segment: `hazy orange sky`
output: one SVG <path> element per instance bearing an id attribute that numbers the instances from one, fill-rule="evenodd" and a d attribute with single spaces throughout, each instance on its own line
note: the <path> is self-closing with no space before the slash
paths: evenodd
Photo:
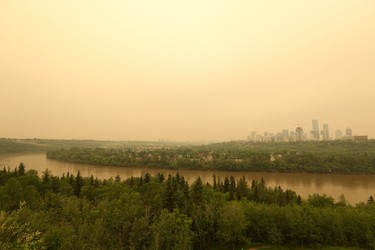
<path id="1" fill-rule="evenodd" d="M 352 128 L 354 134 L 366 134 L 375 138 L 375 0 L 258 1 L 244 0 L 229 1 L 217 0 L 154 0 L 112 1 L 92 0 L 36 1 L 0 0 L 0 108 L 1 114 L 0 137 L 37 138 L 82 138 L 124 140 L 156 140 L 160 138 L 176 141 L 219 140 L 244 139 L 254 130 L 262 133 L 266 131 L 277 132 L 285 128 L 292 130 L 301 122 L 305 131 L 311 130 L 311 119 L 318 119 L 329 124 L 331 137 L 336 129 Z"/>

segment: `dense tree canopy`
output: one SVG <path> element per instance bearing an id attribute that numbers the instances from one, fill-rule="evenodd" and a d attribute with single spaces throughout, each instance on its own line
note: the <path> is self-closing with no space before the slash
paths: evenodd
<path id="1" fill-rule="evenodd" d="M 15 153 L 32 152 L 43 151 L 47 150 L 47 147 L 34 143 L 28 142 L 23 140 L 9 139 L 0 138 L 0 154 L 10 154 Z"/>
<path id="2" fill-rule="evenodd" d="M 166 147 L 142 147 L 132 148 L 122 147 L 100 148 L 76 148 L 52 150 L 47 152 L 47 156 L 52 159 L 78 163 L 84 163 L 98 165 L 105 165 L 137 167 L 153 167 L 177 169 L 222 170 L 241 171 L 245 170 L 254 171 L 291 172 L 354 173 L 375 173 L 375 140 L 363 141 L 365 142 L 345 141 L 298 142 L 286 143 L 270 143 L 236 142 L 221 143 L 198 146 Z"/>
<path id="3" fill-rule="evenodd" d="M 242 178 L 238 180 L 228 176 L 224 181 L 216 180 L 214 185 L 205 184 L 198 178 L 190 187 L 181 174 L 165 176 L 161 174 L 154 176 L 146 175 L 138 178 L 134 177 L 123 180 L 118 176 L 114 179 L 100 180 L 94 177 L 82 177 L 79 172 L 74 174 L 68 173 L 59 177 L 46 170 L 39 177 L 35 170 L 26 170 L 23 164 L 13 171 L 4 168 L 0 173 L 0 249 L 22 248 L 27 249 L 214 249 L 219 246 L 226 248 L 242 247 L 255 242 L 263 244 L 298 246 L 357 246 L 375 250 L 375 206 L 372 196 L 368 202 L 350 206 L 344 200 L 336 201 L 324 195 L 313 195 L 304 200 L 291 190 L 284 190 L 279 187 L 267 187 L 263 180 L 258 182 Z"/>

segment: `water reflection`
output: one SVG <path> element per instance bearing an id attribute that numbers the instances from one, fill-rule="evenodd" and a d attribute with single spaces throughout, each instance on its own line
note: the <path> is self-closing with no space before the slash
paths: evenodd
<path id="1" fill-rule="evenodd" d="M 190 184 L 199 176 L 206 182 L 212 183 L 214 174 L 222 180 L 227 176 L 233 175 L 237 179 L 245 176 L 248 181 L 264 179 L 269 187 L 280 186 L 284 189 L 292 189 L 305 198 L 310 194 L 317 193 L 323 194 L 324 193 L 333 197 L 337 200 L 341 194 L 344 194 L 346 199 L 353 204 L 366 201 L 370 195 L 375 195 L 375 175 L 356 175 L 334 174 L 316 174 L 294 173 L 235 172 L 225 171 L 207 171 L 185 170 L 178 170 Z M 18 166 L 21 161 L 25 164 L 27 169 L 34 169 L 41 173 L 48 168 L 55 175 L 61 175 L 68 172 L 75 174 L 79 169 L 82 176 L 88 176 L 93 175 L 101 179 L 113 177 L 119 174 L 123 180 L 133 175 L 138 177 L 148 173 L 155 175 L 159 172 L 165 175 L 171 174 L 174 175 L 178 171 L 163 169 L 135 168 L 128 168 L 108 166 L 98 166 L 67 163 L 47 159 L 45 154 L 30 154 L 31 155 L 4 156 L 0 158 L 0 165 L 13 168 Z"/>

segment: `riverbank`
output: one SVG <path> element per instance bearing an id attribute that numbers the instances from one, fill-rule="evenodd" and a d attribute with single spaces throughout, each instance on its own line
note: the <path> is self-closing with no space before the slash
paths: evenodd
<path id="1" fill-rule="evenodd" d="M 48 159 L 62 162 L 75 164 L 82 165 L 89 165 L 105 167 L 132 168 L 134 167 L 144 169 L 159 169 L 179 171 L 188 170 L 195 171 L 214 172 L 212 171 L 229 172 L 227 171 L 234 172 L 249 172 L 264 173 L 287 174 L 318 174 L 331 175 L 329 174 L 336 175 L 364 175 L 375 176 L 375 172 L 341 172 L 327 171 L 323 172 L 317 171 L 291 171 L 285 170 L 281 171 L 277 169 L 266 170 L 254 169 L 242 169 L 234 168 L 236 169 L 231 168 L 227 169 L 213 168 L 197 168 L 199 167 L 193 168 L 188 166 L 182 167 L 171 167 L 159 165 L 130 165 L 126 163 L 122 164 L 116 164 L 112 165 L 109 163 L 102 164 L 89 161 L 85 162 L 77 161 L 63 160 L 56 158 L 48 157 L 46 151 L 46 155 Z"/>
<path id="2" fill-rule="evenodd" d="M 105 166 L 99 166 L 87 164 L 79 164 L 63 162 L 47 159 L 45 154 L 27 154 L 8 157 L 0 157 L 0 165 L 14 169 L 22 162 L 29 168 L 35 169 L 40 173 L 48 169 L 55 175 L 61 176 L 68 173 L 76 173 L 80 170 L 81 175 L 89 177 L 92 175 L 96 176 L 100 179 L 105 179 L 114 178 L 118 175 L 123 179 L 132 176 L 140 177 L 148 173 L 155 175 L 161 173 L 168 177 L 169 174 L 174 175 L 178 172 L 185 176 L 186 180 L 191 183 L 199 176 L 205 184 L 207 182 L 213 185 L 213 175 L 222 180 L 227 176 L 234 176 L 237 180 L 244 176 L 250 183 L 253 179 L 259 181 L 263 178 L 266 182 L 267 186 L 274 187 L 280 186 L 284 189 L 290 189 L 294 190 L 304 198 L 316 193 L 321 194 L 326 194 L 338 200 L 343 193 L 347 201 L 353 205 L 360 202 L 366 202 L 369 196 L 375 196 L 375 176 L 371 175 L 352 175 L 334 174 L 276 173 L 256 172 L 242 171 L 218 171 L 174 170 L 154 168 L 123 167 Z"/>
<path id="3" fill-rule="evenodd" d="M 164 148 L 149 148 L 145 147 L 131 148 L 120 147 L 114 148 L 75 148 L 51 150 L 47 152 L 47 157 L 51 159 L 74 163 L 104 166 L 163 168 L 177 170 L 185 169 L 196 170 L 242 171 L 288 173 L 327 173 L 360 174 L 375 174 L 375 143 L 371 141 L 362 143 L 344 142 L 324 142 L 318 143 L 314 142 L 298 143 L 266 143 L 262 144 L 256 143 L 240 143 L 236 142 L 215 144 L 200 146 L 192 146 Z"/>

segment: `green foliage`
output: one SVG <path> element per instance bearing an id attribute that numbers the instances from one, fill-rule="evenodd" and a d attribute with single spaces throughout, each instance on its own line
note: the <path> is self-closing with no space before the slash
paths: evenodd
<path id="1" fill-rule="evenodd" d="M 80 140 L 48 139 L 37 139 L 39 138 L 27 139 L 0 138 L 0 155 L 3 154 L 26 153 L 29 152 L 44 152 L 48 150 L 64 148 L 83 148 L 87 147 L 91 148 L 100 147 L 104 148 L 109 147 L 125 147 L 135 149 L 140 147 L 149 148 L 171 147 L 175 147 L 185 145 L 189 145 L 189 143 L 184 143 L 161 141 L 111 141 L 89 140 Z"/>
<path id="2" fill-rule="evenodd" d="M 165 147 L 135 147 L 83 148 L 78 148 L 51 150 L 47 152 L 47 158 L 71 162 L 88 164 L 139 167 L 152 167 L 176 169 L 225 170 L 240 171 L 300 172 L 345 173 L 375 173 L 375 139 L 363 142 L 342 141 L 303 142 L 281 143 L 230 142 L 197 146 Z M 231 183 L 224 183 L 226 188 L 230 188 L 226 185 Z"/>
<path id="3" fill-rule="evenodd" d="M 158 220 L 155 221 L 152 227 L 152 231 L 154 247 L 157 250 L 162 249 L 169 250 L 178 249 L 185 250 L 192 249 L 192 243 L 193 233 L 191 230 L 192 219 L 191 219 L 185 215 L 180 213 L 178 209 L 174 209 L 171 213 L 164 209 L 161 212 Z"/>
<path id="4" fill-rule="evenodd" d="M 312 194 L 314 195 L 309 195 L 308 199 L 308 203 L 312 206 L 317 207 L 326 207 L 333 206 L 334 204 L 334 200 L 332 197 L 328 197 L 328 196 L 324 194 L 322 195 L 316 194 Z"/>
<path id="5" fill-rule="evenodd" d="M 21 215 L 24 208 L 25 203 L 23 201 L 18 209 L 9 214 L 4 211 L 0 211 L 0 249 L 34 249 L 38 250 L 41 249 L 45 249 L 41 236 L 41 232 L 32 230 L 29 222 L 22 221 Z"/>
<path id="6" fill-rule="evenodd" d="M 0 155 L 3 154 L 26 153 L 24 152 L 39 152 L 47 150 L 47 147 L 23 140 L 11 139 L 0 138 Z"/>
<path id="7" fill-rule="evenodd" d="M 245 241 L 244 232 L 247 226 L 247 222 L 245 216 L 244 210 L 238 202 L 228 202 L 221 210 L 219 221 L 220 226 L 218 232 L 217 232 L 220 239 L 221 239 L 226 243 L 234 246 Z"/>
<path id="8" fill-rule="evenodd" d="M 148 174 L 139 178 L 99 180 L 93 177 L 85 178 L 78 173 L 74 175 L 69 173 L 58 178 L 46 169 L 39 178 L 35 170 L 0 170 L 0 249 L 184 249 L 243 248 L 251 242 L 266 245 L 291 246 L 287 248 L 315 247 L 320 249 L 325 246 L 355 246 L 370 249 L 375 248 L 375 204 L 370 197 L 369 202 L 349 206 L 343 196 L 338 203 L 324 195 L 313 195 L 304 201 L 292 190 L 284 190 L 279 187 L 267 187 L 264 180 L 257 182 L 243 178 L 236 180 L 232 177 L 228 177 L 223 181 L 217 178 L 216 186 L 204 185 L 199 177 L 190 187 L 181 174 L 165 178 L 160 174 L 153 176 Z"/>

